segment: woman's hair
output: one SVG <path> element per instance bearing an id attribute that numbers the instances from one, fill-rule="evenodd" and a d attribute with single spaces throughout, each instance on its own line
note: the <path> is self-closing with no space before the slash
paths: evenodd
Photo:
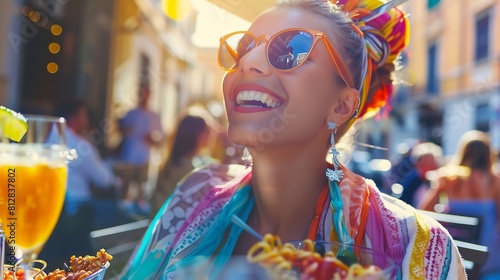
<path id="1" fill-rule="evenodd" d="M 208 131 L 208 127 L 206 121 L 202 117 L 198 116 L 187 115 L 178 123 L 177 129 L 173 135 L 172 142 L 169 153 L 169 159 L 167 160 L 167 164 L 171 164 L 176 166 L 180 165 L 184 157 L 192 155 L 196 151 L 200 137 L 203 133 Z"/>
<path id="2" fill-rule="evenodd" d="M 395 7 L 365 22 L 366 16 L 386 3 L 379 0 L 340 0 L 336 1 L 316 0 L 282 0 L 277 7 L 292 8 L 300 8 L 316 15 L 323 19 L 331 42 L 339 54 L 343 58 L 355 84 L 356 89 L 360 91 L 360 106 L 358 114 L 354 116 L 352 121 L 345 125 L 344 129 L 338 131 L 341 137 L 352 124 L 355 118 L 367 118 L 376 114 L 380 109 L 386 105 L 392 94 L 392 86 L 391 73 L 395 70 L 394 62 L 409 41 L 409 25 L 405 14 Z"/>
<path id="3" fill-rule="evenodd" d="M 459 165 L 467 167 L 478 170 L 489 171 L 491 170 L 493 163 L 493 159 L 494 155 L 491 150 L 489 137 L 487 134 L 480 131 L 473 130 L 466 133 L 461 137 L 457 151 L 457 160 Z"/>
<path id="4" fill-rule="evenodd" d="M 335 41 L 331 36 L 327 36 L 335 49 L 343 59 L 352 77 L 356 89 L 361 90 L 362 85 L 365 77 L 364 69 L 366 69 L 366 58 L 367 52 L 363 45 L 363 41 L 361 37 L 352 27 L 352 21 L 350 18 L 338 11 L 332 6 L 326 2 L 318 0 L 284 0 L 278 3 L 278 7 L 289 8 L 300 8 L 316 15 L 321 16 L 327 28 L 328 34 L 334 35 Z M 339 82 L 343 80 L 337 75 Z M 359 46 L 357 48 L 352 46 Z"/>

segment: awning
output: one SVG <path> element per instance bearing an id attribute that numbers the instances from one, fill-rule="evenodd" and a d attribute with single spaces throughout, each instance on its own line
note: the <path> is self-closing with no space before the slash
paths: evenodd
<path id="1" fill-rule="evenodd" d="M 276 4 L 276 0 L 207 0 L 210 2 L 238 16 L 242 18 L 251 22 L 261 13 L 266 10 L 275 6 Z"/>

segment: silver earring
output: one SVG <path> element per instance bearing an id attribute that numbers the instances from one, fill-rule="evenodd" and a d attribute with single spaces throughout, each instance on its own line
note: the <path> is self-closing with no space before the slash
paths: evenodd
<path id="1" fill-rule="evenodd" d="M 248 150 L 246 146 L 243 151 L 242 158 L 241 158 L 246 168 L 250 167 L 252 164 L 252 159 L 251 155 Z"/>
<path id="2" fill-rule="evenodd" d="M 328 124 L 328 129 L 331 130 L 331 140 L 330 138 L 331 148 L 329 154 L 332 154 L 332 163 L 334 167 L 334 170 L 327 168 L 326 173 L 327 178 L 331 181 L 335 181 L 340 182 L 344 176 L 343 171 L 339 169 L 339 165 L 340 165 L 338 158 L 339 153 L 337 149 L 335 147 L 335 142 L 334 135 L 337 129 L 337 125 L 335 122 L 329 121 Z"/>

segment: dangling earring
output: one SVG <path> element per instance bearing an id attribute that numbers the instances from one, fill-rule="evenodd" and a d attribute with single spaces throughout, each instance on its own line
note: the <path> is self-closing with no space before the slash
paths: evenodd
<path id="1" fill-rule="evenodd" d="M 243 151 L 242 158 L 241 158 L 246 168 L 250 167 L 252 164 L 252 159 L 251 155 L 248 150 L 246 146 Z"/>
<path id="2" fill-rule="evenodd" d="M 331 149 L 329 153 L 330 154 L 332 154 L 332 161 L 334 168 L 334 170 L 327 168 L 326 173 L 327 178 L 331 181 L 335 181 L 339 182 L 342 180 L 343 176 L 343 171 L 339 169 L 339 165 L 340 165 L 339 161 L 337 157 L 339 154 L 338 150 L 335 147 L 335 142 L 334 135 L 337 129 L 337 125 L 335 122 L 329 121 L 328 124 L 328 129 L 331 130 L 331 140 L 330 138 L 331 145 Z"/>

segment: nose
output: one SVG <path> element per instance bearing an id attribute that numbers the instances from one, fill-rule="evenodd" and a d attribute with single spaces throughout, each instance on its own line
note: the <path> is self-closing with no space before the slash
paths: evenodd
<path id="1" fill-rule="evenodd" d="M 260 38 L 260 41 L 258 38 L 256 41 L 257 46 L 242 57 L 239 62 L 240 63 L 239 67 L 243 72 L 247 73 L 251 73 L 265 76 L 271 73 L 271 68 L 267 61 L 266 54 L 266 50 L 267 40 L 264 38 Z"/>

